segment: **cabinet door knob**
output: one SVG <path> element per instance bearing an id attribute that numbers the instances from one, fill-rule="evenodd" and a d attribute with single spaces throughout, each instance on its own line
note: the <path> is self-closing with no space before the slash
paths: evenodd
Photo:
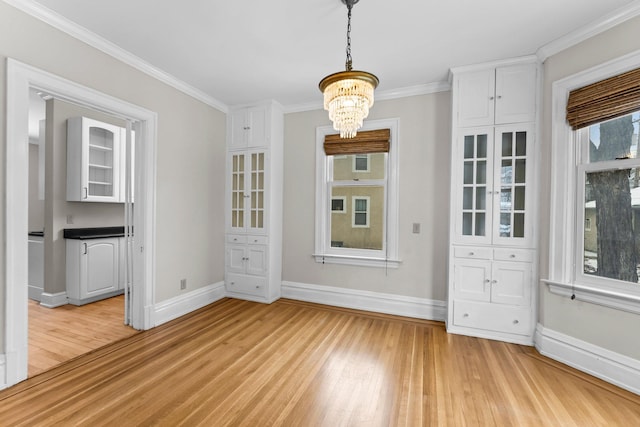
<path id="1" fill-rule="evenodd" d="M 493 284 L 497 283 L 497 280 L 491 280 L 493 281 L 490 283 L 495 283 Z"/>
<path id="2" fill-rule="evenodd" d="M 463 316 L 465 318 L 469 317 L 469 314 L 468 313 L 464 313 Z"/>
<path id="3" fill-rule="evenodd" d="M 256 289 L 259 289 L 261 287 L 258 285 L 256 285 Z"/>
<path id="4" fill-rule="evenodd" d="M 487 283 L 490 283 L 490 280 L 489 279 L 485 279 L 486 284 Z"/>
<path id="5" fill-rule="evenodd" d="M 497 98 L 500 99 L 503 97 L 500 95 L 498 95 Z"/>
<path id="6" fill-rule="evenodd" d="M 519 324 L 519 322 L 517 319 L 513 321 L 513 324 Z"/>
<path id="7" fill-rule="evenodd" d="M 232 285 L 234 285 L 236 283 L 232 281 L 232 282 L 229 283 Z"/>
<path id="8" fill-rule="evenodd" d="M 474 256 L 475 255 L 474 252 L 469 252 L 469 256 Z"/>
<path id="9" fill-rule="evenodd" d="M 492 96 L 488 98 L 490 99 L 488 100 L 494 100 L 494 97 Z"/>
<path id="10" fill-rule="evenodd" d="M 258 239 L 254 239 L 254 242 L 257 243 L 258 241 Z"/>

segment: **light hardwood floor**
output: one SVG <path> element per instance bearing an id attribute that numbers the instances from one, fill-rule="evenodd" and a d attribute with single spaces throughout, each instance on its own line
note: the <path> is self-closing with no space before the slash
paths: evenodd
<path id="1" fill-rule="evenodd" d="M 444 324 L 282 300 L 269 305 L 225 299 L 160 327 L 140 333 L 66 363 L 0 393 L 0 423 L 4 425 L 59 425 L 274 426 L 630 426 L 640 425 L 640 397 L 539 355 L 533 348 L 445 333 Z"/>
<path id="2" fill-rule="evenodd" d="M 36 301 L 29 300 L 28 312 L 29 326 L 28 350 L 29 354 L 28 376 L 32 377 L 66 361 L 137 333 L 135 330 L 123 324 L 124 310 L 124 296 L 118 296 L 82 306 L 67 305 L 51 309 L 43 307 Z"/>

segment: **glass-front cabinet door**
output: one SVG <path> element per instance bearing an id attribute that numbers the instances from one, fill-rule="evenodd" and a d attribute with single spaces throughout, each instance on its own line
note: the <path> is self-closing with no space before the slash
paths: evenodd
<path id="1" fill-rule="evenodd" d="M 229 207 L 229 231 L 236 232 L 250 232 L 261 233 L 265 231 L 266 218 L 265 207 L 266 154 L 264 151 L 248 152 L 232 152 L 229 157 L 229 164 L 228 168 L 230 175 L 229 195 L 230 199 Z"/>
<path id="2" fill-rule="evenodd" d="M 470 243 L 491 243 L 491 205 L 493 170 L 493 131 L 489 128 L 475 128 L 462 133 L 459 150 L 460 160 L 457 179 L 462 183 L 458 187 L 461 191 L 457 196 L 459 205 L 457 223 L 458 237 L 462 242 L 466 241 Z"/>
<path id="3" fill-rule="evenodd" d="M 454 195 L 458 208 L 456 212 L 456 239 L 459 243 L 482 244 L 526 245 L 530 241 L 532 232 L 528 210 L 531 202 L 530 188 L 532 180 L 530 163 L 532 150 L 532 128 L 522 125 L 491 128 L 470 128 L 461 130 L 458 150 L 459 166 L 457 170 L 458 193 Z"/>

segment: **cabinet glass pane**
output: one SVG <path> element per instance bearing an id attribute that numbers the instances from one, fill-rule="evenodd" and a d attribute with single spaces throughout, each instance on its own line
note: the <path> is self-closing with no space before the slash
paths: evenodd
<path id="1" fill-rule="evenodd" d="M 514 216 L 513 233 L 513 237 L 524 238 L 524 213 L 515 213 Z"/>
<path id="2" fill-rule="evenodd" d="M 472 209 L 473 203 L 473 188 L 469 187 L 465 187 L 463 190 L 463 209 Z"/>
<path id="3" fill-rule="evenodd" d="M 474 157 L 474 138 L 472 135 L 468 135 L 464 137 L 464 158 L 466 159 L 470 159 Z"/>
<path id="4" fill-rule="evenodd" d="M 479 161 L 477 162 L 476 183 L 479 184 L 486 184 L 486 161 Z"/>
<path id="5" fill-rule="evenodd" d="M 487 158 L 487 135 L 485 134 L 483 135 L 478 135 L 477 138 L 477 158 Z"/>
<path id="6" fill-rule="evenodd" d="M 464 165 L 464 171 L 463 173 L 464 177 L 464 181 L 463 179 L 464 184 L 473 184 L 473 169 L 474 163 L 472 162 L 465 162 Z"/>
<path id="7" fill-rule="evenodd" d="M 467 236 L 472 235 L 473 225 L 473 214 L 468 212 L 464 213 L 463 214 L 463 227 L 462 234 Z"/>
<path id="8" fill-rule="evenodd" d="M 485 236 L 485 214 L 483 213 L 478 213 L 476 214 L 475 229 L 475 235 L 478 236 Z"/>
<path id="9" fill-rule="evenodd" d="M 515 196 L 514 205 L 516 210 L 521 210 L 521 211 L 525 209 L 525 188 L 521 186 L 515 188 Z"/>
<path id="10" fill-rule="evenodd" d="M 500 226 L 499 232 L 501 237 L 511 237 L 511 214 L 509 213 L 501 213 L 500 216 L 500 223 L 499 228 Z"/>
<path id="11" fill-rule="evenodd" d="M 503 157 L 511 157 L 513 152 L 513 137 L 512 133 L 508 132 L 510 133 L 503 133 L 502 136 L 502 147 L 501 151 Z"/>
<path id="12" fill-rule="evenodd" d="M 500 193 L 500 210 L 503 211 L 511 211 L 512 207 L 512 193 L 510 188 L 503 188 Z"/>
<path id="13" fill-rule="evenodd" d="M 485 210 L 486 208 L 486 187 L 477 187 L 476 190 L 476 209 L 479 210 Z"/>
<path id="14" fill-rule="evenodd" d="M 231 177 L 231 226 L 235 228 L 244 228 L 244 209 L 245 191 L 244 178 L 245 168 L 244 155 L 242 154 L 237 154 L 232 156 L 231 163 L 232 176 Z"/>
<path id="15" fill-rule="evenodd" d="M 518 183 L 525 183 L 526 175 L 526 160 L 524 159 L 518 159 L 515 163 L 515 182 Z"/>
<path id="16" fill-rule="evenodd" d="M 513 171 L 512 160 L 505 160 L 503 159 L 501 163 L 500 179 L 502 184 L 508 184 L 512 182 L 513 182 Z"/>
<path id="17" fill-rule="evenodd" d="M 264 163 L 265 153 L 251 153 L 250 194 L 251 198 L 250 207 L 250 228 L 264 228 Z"/>
<path id="18" fill-rule="evenodd" d="M 516 132 L 516 156 L 526 156 L 526 132 Z"/>

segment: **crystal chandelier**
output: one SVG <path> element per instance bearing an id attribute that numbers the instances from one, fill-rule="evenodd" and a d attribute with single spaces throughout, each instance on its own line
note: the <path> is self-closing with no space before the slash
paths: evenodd
<path id="1" fill-rule="evenodd" d="M 363 71 L 352 70 L 351 45 L 351 13 L 353 6 L 360 0 L 341 0 L 347 6 L 348 12 L 346 59 L 346 71 L 331 74 L 320 81 L 319 86 L 324 95 L 324 109 L 329 111 L 329 117 L 333 124 L 334 129 L 340 132 L 340 138 L 352 138 L 356 136 L 357 130 L 363 126 L 363 121 L 368 115 L 370 107 L 374 105 L 374 90 L 379 82 L 378 78 L 373 74 Z"/>

